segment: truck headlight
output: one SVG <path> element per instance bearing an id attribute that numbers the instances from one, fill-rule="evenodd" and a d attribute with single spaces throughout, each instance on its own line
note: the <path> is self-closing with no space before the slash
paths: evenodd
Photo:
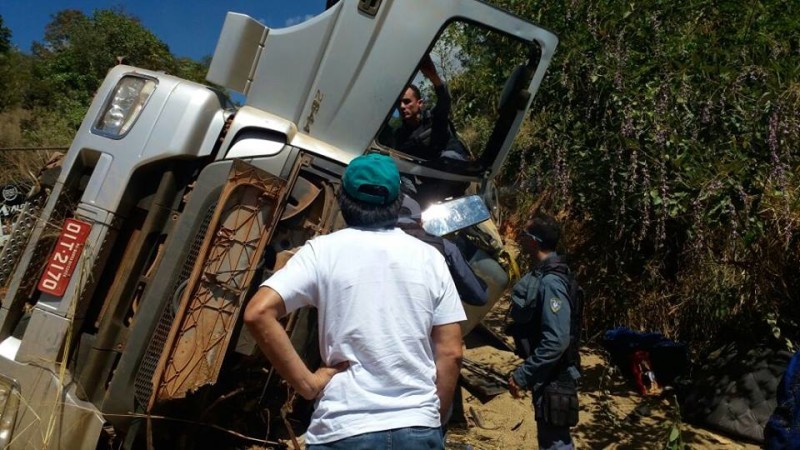
<path id="1" fill-rule="evenodd" d="M 15 424 L 17 412 L 19 407 L 20 395 L 17 383 L 5 377 L 0 376 L 0 448 L 6 448 L 10 442 Z"/>
<path id="2" fill-rule="evenodd" d="M 135 76 L 125 76 L 119 80 L 106 103 L 105 107 L 100 112 L 93 128 L 94 132 L 111 138 L 118 139 L 124 136 L 130 129 L 140 114 L 157 84 L 156 80 Z"/>

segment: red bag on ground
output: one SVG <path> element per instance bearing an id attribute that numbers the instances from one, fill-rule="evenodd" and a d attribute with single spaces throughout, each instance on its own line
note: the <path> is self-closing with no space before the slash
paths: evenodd
<path id="1" fill-rule="evenodd" d="M 635 383 L 641 395 L 657 395 L 661 393 L 661 389 L 655 377 L 648 352 L 644 350 L 639 350 L 632 353 L 631 358 L 631 369 Z"/>

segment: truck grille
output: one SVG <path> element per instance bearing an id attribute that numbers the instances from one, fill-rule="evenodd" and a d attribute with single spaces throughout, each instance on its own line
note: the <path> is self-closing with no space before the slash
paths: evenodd
<path id="1" fill-rule="evenodd" d="M 164 303 L 164 308 L 152 338 L 149 343 L 135 379 L 135 394 L 137 402 L 141 405 L 148 405 L 152 393 L 153 383 L 152 379 L 159 361 L 173 322 L 175 313 L 173 300 Z M 170 292 L 175 295 L 190 276 L 195 262 L 198 257 L 208 227 L 216 207 L 216 203 L 209 206 L 202 223 L 196 234 L 188 255 L 185 261 L 180 274 Z"/>

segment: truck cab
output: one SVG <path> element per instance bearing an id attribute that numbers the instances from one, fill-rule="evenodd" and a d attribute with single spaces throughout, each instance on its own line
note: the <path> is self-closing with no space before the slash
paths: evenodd
<path id="1" fill-rule="evenodd" d="M 464 195 L 477 195 L 493 213 L 491 219 L 456 231 L 473 271 L 488 285 L 490 301 L 483 307 L 468 306 L 464 334 L 474 328 L 507 288 L 516 266 L 500 235 L 493 180 L 502 166 L 545 73 L 558 41 L 555 35 L 539 26 L 477 0 L 342 0 L 306 22 L 283 29 L 270 29 L 244 14 L 228 13 L 206 78 L 216 89 L 162 73 L 121 65 L 109 70 L 51 184 L 45 183 L 17 221 L 0 256 L 0 446 L 8 448 L 238 448 L 248 445 L 298 448 L 313 405 L 295 395 L 274 372 L 242 325 L 243 306 L 263 280 L 280 267 L 309 239 L 345 227 L 336 200 L 344 167 L 356 156 L 377 151 L 395 158 L 402 175 L 418 187 L 424 207 Z M 468 158 L 454 160 L 408 154 L 394 148 L 390 135 L 399 124 L 397 105 L 408 84 L 420 82 L 419 63 L 431 54 L 453 95 L 453 132 L 468 150 Z M 494 62 L 504 67 L 505 77 L 475 94 L 457 84 L 478 69 L 468 46 L 508 45 L 518 53 L 514 59 Z M 315 311 L 303 309 L 289 316 L 284 323 L 297 350 L 311 367 L 319 364 Z M 218 88 L 239 93 L 243 104 L 235 106 Z"/>

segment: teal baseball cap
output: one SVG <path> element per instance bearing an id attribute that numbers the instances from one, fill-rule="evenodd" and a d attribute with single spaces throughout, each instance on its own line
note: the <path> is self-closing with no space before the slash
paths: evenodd
<path id="1" fill-rule="evenodd" d="M 389 156 L 373 153 L 354 158 L 346 168 L 343 177 L 343 187 L 346 193 L 357 200 L 376 205 L 385 205 L 391 203 L 398 197 L 400 188 L 400 177 L 398 169 L 394 161 Z"/>

